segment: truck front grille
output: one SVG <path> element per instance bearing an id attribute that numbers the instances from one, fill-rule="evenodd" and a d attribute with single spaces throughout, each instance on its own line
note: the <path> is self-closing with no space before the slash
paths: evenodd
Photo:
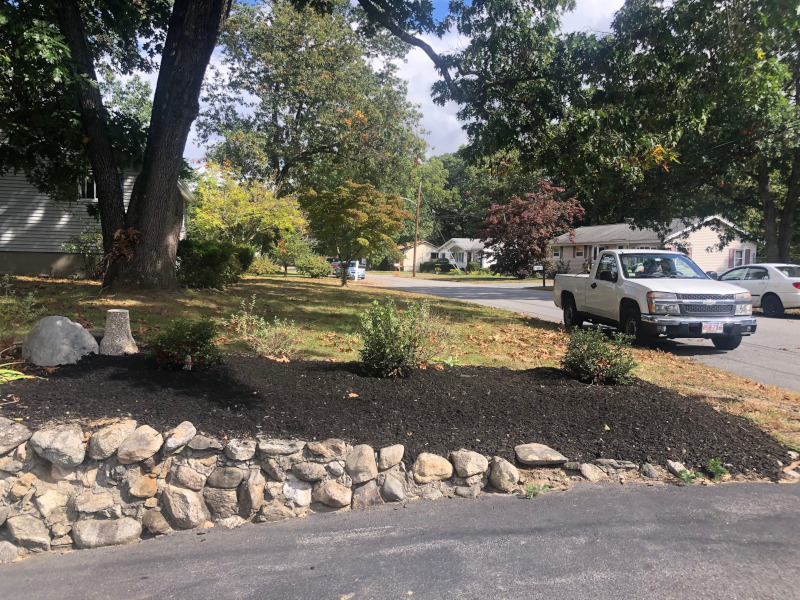
<path id="1" fill-rule="evenodd" d="M 678 299 L 685 300 L 701 301 L 706 300 L 733 300 L 735 299 L 733 294 L 677 294 Z"/>
<path id="2" fill-rule="evenodd" d="M 700 304 L 684 304 L 682 307 L 683 314 L 692 315 L 712 315 L 719 316 L 734 315 L 734 304 L 716 304 L 712 305 Z"/>

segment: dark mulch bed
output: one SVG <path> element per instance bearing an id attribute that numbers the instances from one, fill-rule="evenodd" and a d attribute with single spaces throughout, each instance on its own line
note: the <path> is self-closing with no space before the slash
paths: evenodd
<path id="1" fill-rule="evenodd" d="M 158 370 L 141 354 L 129 357 L 90 356 L 74 366 L 60 367 L 42 380 L 24 380 L 5 385 L 0 392 L 17 396 L 21 401 L 0 406 L 0 417 L 21 417 L 32 427 L 53 420 L 77 419 L 87 423 L 101 417 L 129 416 L 164 431 L 188 419 L 201 431 L 218 437 L 251 435 L 296 436 L 306 440 L 336 437 L 377 447 L 403 442 L 407 449 L 406 460 L 413 460 L 421 451 L 445 455 L 462 447 L 513 460 L 515 444 L 534 442 L 547 444 L 573 460 L 589 460 L 600 457 L 664 464 L 667 459 L 678 460 L 697 470 L 712 457 L 734 465 L 734 471 L 777 479 L 779 459 L 785 458 L 785 448 L 748 421 L 716 410 L 701 401 L 640 381 L 631 386 L 588 386 L 564 377 L 558 369 L 542 368 L 524 371 L 477 367 L 420 370 L 404 381 L 360 376 L 357 364 L 299 361 L 286 364 L 254 357 L 230 355 L 224 366 L 205 372 L 170 372 Z"/>

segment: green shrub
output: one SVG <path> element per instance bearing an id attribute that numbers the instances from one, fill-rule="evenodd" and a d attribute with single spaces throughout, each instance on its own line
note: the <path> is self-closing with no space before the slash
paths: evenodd
<path id="1" fill-rule="evenodd" d="M 724 476 L 729 474 L 729 471 L 724 466 L 721 460 L 717 458 L 713 458 L 708 461 L 704 469 L 707 474 L 716 482 L 720 481 Z"/>
<path id="2" fill-rule="evenodd" d="M 297 352 L 297 337 L 299 332 L 293 321 L 283 320 L 276 316 L 271 323 L 261 316 L 255 314 L 256 295 L 252 295 L 250 300 L 242 300 L 240 304 L 240 310 L 232 315 L 231 322 L 239 338 L 251 349 L 260 355 L 266 357 L 291 358 L 295 357 Z"/>
<path id="3" fill-rule="evenodd" d="M 178 247 L 178 255 L 179 263 L 177 273 L 178 279 L 181 284 L 191 288 L 211 288 L 222 289 L 227 285 L 238 282 L 245 269 L 242 260 L 249 267 L 255 256 L 253 249 L 246 246 L 239 246 L 226 242 L 219 243 L 211 241 L 185 239 L 180 241 Z"/>
<path id="4" fill-rule="evenodd" d="M 95 280 L 102 279 L 104 270 L 104 255 L 102 241 L 102 235 L 100 231 L 96 229 L 87 228 L 79 234 L 70 236 L 67 243 L 62 244 L 62 249 L 66 252 L 74 254 L 79 254 L 81 258 L 83 275 L 87 279 Z"/>
<path id="5" fill-rule="evenodd" d="M 222 352 L 216 345 L 213 340 L 216 333 L 216 327 L 213 322 L 206 320 L 191 322 L 185 319 L 178 319 L 171 327 L 160 333 L 151 340 L 152 356 L 159 367 L 174 370 L 178 369 L 191 370 L 204 370 L 220 364 L 223 360 Z"/>
<path id="6" fill-rule="evenodd" d="M 420 273 L 448 273 L 458 269 L 455 265 L 451 264 L 447 259 L 438 259 L 434 261 L 424 262 L 420 263 L 419 270 Z"/>
<path id="7" fill-rule="evenodd" d="M 13 285 L 11 276 L 7 274 L 0 278 L 0 342 L 22 325 L 35 321 L 46 310 L 41 306 L 37 306 L 38 301 L 34 292 L 29 292 L 24 295 L 20 294 Z"/>
<path id="8" fill-rule="evenodd" d="M 282 269 L 280 266 L 271 261 L 269 257 L 262 255 L 263 256 L 256 257 L 247 272 L 256 275 L 261 276 L 276 275 L 281 273 Z"/>
<path id="9" fill-rule="evenodd" d="M 359 350 L 361 361 L 366 371 L 375 376 L 383 377 L 408 376 L 413 368 L 419 366 L 422 361 L 421 355 L 425 341 L 425 322 L 429 317 L 429 308 L 426 302 L 412 304 L 402 313 L 397 310 L 391 296 L 387 296 L 384 306 L 380 306 L 376 300 L 360 318 L 360 326 L 363 347 Z"/>
<path id="10" fill-rule="evenodd" d="M 332 273 L 332 269 L 330 263 L 323 257 L 313 254 L 296 258 L 295 262 L 295 266 L 298 273 L 305 274 L 312 278 L 317 278 L 326 277 Z"/>
<path id="11" fill-rule="evenodd" d="M 624 384 L 632 382 L 631 370 L 637 365 L 630 354 L 629 348 L 632 337 L 617 332 L 610 341 L 603 332 L 598 329 L 580 329 L 576 328 L 570 331 L 567 351 L 562 361 L 562 368 L 572 377 L 586 383 L 611 384 Z"/>

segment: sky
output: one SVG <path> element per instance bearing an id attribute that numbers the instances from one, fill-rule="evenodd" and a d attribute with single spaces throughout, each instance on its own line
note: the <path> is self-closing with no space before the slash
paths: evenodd
<path id="1" fill-rule="evenodd" d="M 427 132 L 424 137 L 428 144 L 428 157 L 454 152 L 468 140 L 456 116 L 458 106 L 454 103 L 449 103 L 444 106 L 435 105 L 431 98 L 431 87 L 438 77 L 432 63 L 420 49 L 412 49 L 405 61 L 399 63 L 399 76 L 408 81 L 408 100 L 419 105 L 423 117 L 421 123 L 423 129 Z M 624 0 L 577 0 L 575 10 L 562 18 L 562 32 L 580 31 L 608 32 L 614 14 L 622 5 Z M 439 39 L 431 35 L 424 38 L 436 51 L 456 49 L 465 44 L 456 36 L 452 35 Z M 184 153 L 187 159 L 201 159 L 204 155 L 204 149 L 200 146 L 192 131 Z M 434 0 L 435 7 L 440 11 L 446 10 L 447 1 Z"/>

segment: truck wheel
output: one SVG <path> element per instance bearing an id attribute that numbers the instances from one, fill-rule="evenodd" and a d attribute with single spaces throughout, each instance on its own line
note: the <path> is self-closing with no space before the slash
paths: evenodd
<path id="1" fill-rule="evenodd" d="M 580 328 L 583 324 L 583 319 L 581 319 L 577 310 L 574 299 L 571 297 L 566 297 L 563 302 L 563 319 L 565 327 L 569 329 L 576 327 Z"/>
<path id="2" fill-rule="evenodd" d="M 626 314 L 623 324 L 624 333 L 633 337 L 636 344 L 641 345 L 646 345 L 649 340 L 648 336 L 644 334 L 641 322 L 641 315 L 639 309 L 630 309 Z"/>
<path id="3" fill-rule="evenodd" d="M 762 310 L 765 316 L 770 317 L 781 317 L 784 313 L 784 308 L 779 298 L 772 294 L 768 294 L 762 300 Z"/>
<path id="4" fill-rule="evenodd" d="M 712 337 L 711 340 L 715 348 L 722 350 L 733 350 L 739 347 L 743 336 L 737 335 Z"/>

